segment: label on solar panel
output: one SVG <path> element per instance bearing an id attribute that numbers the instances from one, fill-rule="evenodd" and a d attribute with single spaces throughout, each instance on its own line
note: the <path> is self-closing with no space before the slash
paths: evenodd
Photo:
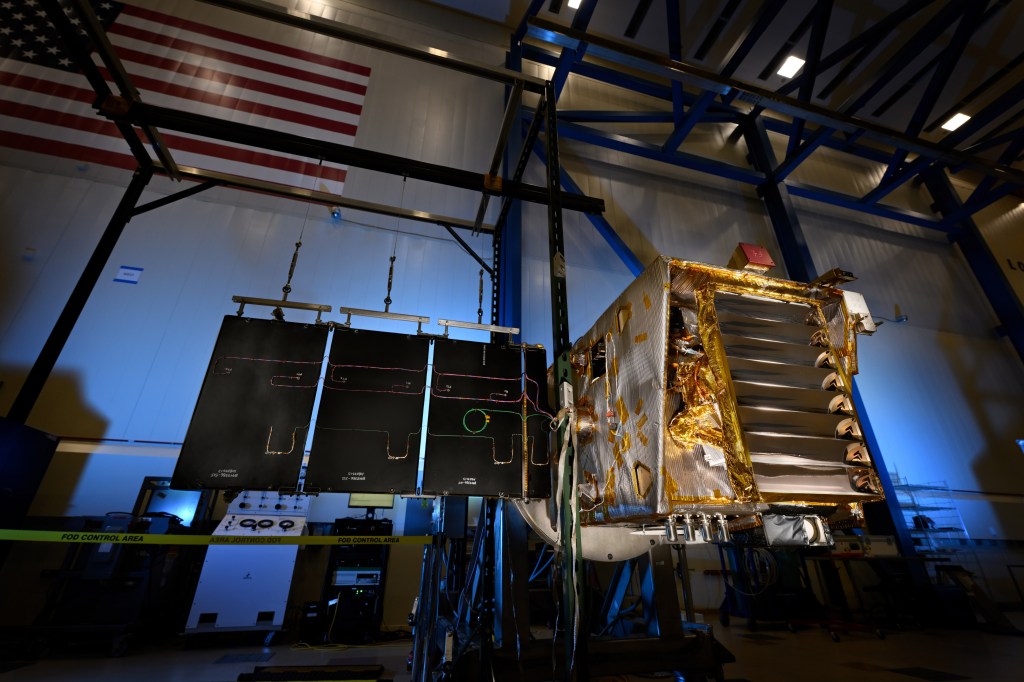
<path id="1" fill-rule="evenodd" d="M 326 342 L 327 327 L 227 316 L 224 320 L 172 480 L 172 487 L 180 489 L 206 488 L 291 489 L 296 487 L 317 389 Z"/>
<path id="2" fill-rule="evenodd" d="M 438 494 L 519 497 L 530 496 L 543 497 L 551 494 L 548 467 L 548 426 L 552 418 L 543 395 L 546 386 L 543 356 L 530 355 L 530 361 L 524 364 L 524 349 L 503 344 L 486 344 L 448 339 L 435 340 L 434 360 L 422 491 L 426 494 Z"/>
<path id="3" fill-rule="evenodd" d="M 413 493 L 416 485 L 429 348 L 429 340 L 425 337 L 381 332 L 339 328 L 334 333 L 305 481 L 306 491 L 344 492 Z"/>

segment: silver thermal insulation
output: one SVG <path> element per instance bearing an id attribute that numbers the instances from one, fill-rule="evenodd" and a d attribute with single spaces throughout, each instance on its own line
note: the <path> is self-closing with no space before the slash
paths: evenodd
<path id="1" fill-rule="evenodd" d="M 735 511 L 763 508 L 769 503 L 826 504 L 876 500 L 882 493 L 849 394 L 850 378 L 857 368 L 854 332 L 857 320 L 847 313 L 841 291 L 770 278 L 753 273 L 660 258 L 646 269 L 575 344 L 573 354 L 577 377 L 574 387 L 578 415 L 581 507 L 587 524 L 658 518 L 692 510 Z"/>
<path id="2" fill-rule="evenodd" d="M 668 267 L 659 259 L 660 266 L 647 268 L 613 303 L 574 347 L 573 360 L 577 364 L 574 391 L 580 429 L 578 442 L 583 481 L 581 507 L 612 518 L 664 516 L 670 511 L 664 493 L 664 429 L 666 368 L 665 359 L 668 313 Z"/>

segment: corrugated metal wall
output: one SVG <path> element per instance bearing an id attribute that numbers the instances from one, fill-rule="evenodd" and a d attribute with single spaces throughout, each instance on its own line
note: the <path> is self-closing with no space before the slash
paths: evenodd
<path id="1" fill-rule="evenodd" d="M 478 266 L 435 228 L 351 212 L 339 226 L 314 206 L 307 221 L 303 205 L 219 190 L 133 219 L 69 344 L 31 422 L 61 434 L 139 440 L 180 441 L 186 427 L 221 316 L 233 312 L 230 295 L 278 296 L 298 233 L 307 226 L 291 299 L 380 309 L 390 254 L 396 249 L 395 311 L 475 320 Z M 836 266 L 854 271 L 876 315 L 892 317 L 895 303 L 910 317 L 906 324 L 886 323 L 874 338 L 863 340 L 861 387 L 886 460 L 903 475 L 948 482 L 961 489 L 1024 493 L 1024 471 L 1013 439 L 1023 437 L 1024 369 L 1008 344 L 994 334 L 995 320 L 957 249 L 915 227 L 796 201 L 818 270 Z M 73 165 L 4 155 L 0 179 L 4 247 L 0 252 L 0 360 L 3 370 L 0 409 L 6 410 L 128 180 L 124 175 L 76 173 Z M 752 188 L 568 142 L 563 145 L 563 164 L 583 189 L 608 201 L 607 218 L 645 263 L 659 253 L 723 264 L 738 241 L 762 242 L 782 262 L 770 225 Z M 374 69 L 356 144 L 363 147 L 483 171 L 489 159 L 503 108 L 501 87 L 358 48 L 336 49 Z M 565 214 L 571 332 L 581 334 L 632 277 L 583 215 Z M 344 190 L 349 197 L 473 218 L 478 198 L 468 193 L 352 169 Z M 546 209 L 529 204 L 524 208 L 523 327 L 525 340 L 550 345 Z M 503 46 L 490 47 L 401 19 L 354 8 L 333 16 L 410 42 L 425 43 L 494 64 L 502 62 Z M 1024 539 L 1024 520 L 995 503 L 964 501 L 972 534 Z M 877 178 L 877 167 L 829 158 L 801 169 L 824 187 L 867 189 Z M 650 108 L 651 102 L 589 82 L 569 82 L 562 107 Z M 734 160 L 746 154 L 741 144 L 726 144 L 723 130 L 701 130 L 684 148 Z M 117 265 L 145 267 L 139 286 L 112 283 Z M 922 191 L 911 186 L 891 199 L 916 210 L 928 210 Z M 162 10 L 203 14 L 212 10 L 195 3 L 153 2 Z M 489 240 L 470 240 L 477 252 L 489 257 Z M 542 184 L 543 170 L 535 163 L 526 179 Z M 160 181 L 147 200 L 173 189 Z M 37 249 L 34 260 L 22 259 L 28 247 Z M 334 43 L 313 37 L 310 47 Z M 42 172 L 20 170 L 31 163 Z M 250 29 L 256 20 L 237 20 Z"/>

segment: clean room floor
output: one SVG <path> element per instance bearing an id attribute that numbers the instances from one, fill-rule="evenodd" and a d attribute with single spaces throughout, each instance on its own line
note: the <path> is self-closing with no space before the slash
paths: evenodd
<path id="1" fill-rule="evenodd" d="M 751 631 L 741 624 L 729 627 L 715 626 L 716 637 L 737 657 L 737 663 L 725 665 L 727 680 L 757 682 L 896 682 L 974 680 L 981 682 L 1020 682 L 1024 668 L 1024 637 L 992 634 L 977 630 L 919 628 L 887 632 L 884 640 L 867 631 L 842 634 L 838 643 L 831 640 L 828 631 L 810 627 L 796 631 L 764 629 Z M 35 682 L 69 680 L 80 682 L 235 682 L 240 674 L 252 672 L 255 666 L 280 665 L 381 664 L 385 669 L 385 679 L 409 680 L 405 665 L 412 641 L 406 640 L 375 645 L 310 649 L 281 644 L 264 647 L 256 645 L 219 648 L 184 647 L 179 641 L 133 647 L 119 659 L 82 651 L 51 654 L 44 660 L 0 663 L 0 682 Z M 1024 613 L 1010 614 L 1018 625 L 1024 624 Z"/>

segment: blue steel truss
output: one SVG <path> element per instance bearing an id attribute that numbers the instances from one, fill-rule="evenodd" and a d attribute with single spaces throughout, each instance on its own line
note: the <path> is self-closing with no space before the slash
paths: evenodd
<path id="1" fill-rule="evenodd" d="M 1024 311 L 972 221 L 973 215 L 1011 193 L 1024 197 L 1024 170 L 1017 165 L 1024 157 L 1024 128 L 1013 125 L 1024 115 L 1024 81 L 1006 78 L 1024 62 L 1021 52 L 962 98 L 958 106 L 987 100 L 964 125 L 935 142 L 926 138 L 955 108 L 933 116 L 948 75 L 981 28 L 994 20 L 1007 20 L 1009 0 L 954 0 L 942 3 L 919 0 L 908 2 L 839 45 L 826 44 L 834 0 L 799 3 L 765 0 L 745 25 L 737 26 L 739 1 L 723 1 L 721 12 L 691 56 L 703 61 L 713 49 L 726 54 L 717 69 L 689 62 L 680 34 L 680 0 L 665 0 L 667 55 L 644 50 L 631 43 L 587 32 L 600 1 L 585 0 L 567 24 L 539 17 L 544 2 L 532 1 L 514 33 L 510 55 L 553 67 L 552 81 L 560 92 L 571 73 L 664 101 L 666 108 L 643 111 L 559 110 L 557 132 L 561 138 L 626 153 L 753 186 L 764 201 L 791 277 L 810 280 L 814 272 L 790 197 L 797 197 L 945 232 L 957 240 L 1008 334 L 1024 358 Z M 801 74 L 774 90 L 734 79 L 734 75 L 778 16 L 798 12 L 788 44 L 806 39 L 807 62 Z M 859 197 L 793 180 L 792 173 L 822 147 L 886 165 L 877 187 Z M 685 140 L 697 125 L 733 122 L 747 143 L 750 165 L 738 165 L 683 151 Z M 924 182 L 935 201 L 931 215 L 883 202 L 893 191 L 909 181 Z M 856 116 L 883 94 L 888 97 L 874 111 L 885 112 L 912 93 L 918 99 L 900 128 L 884 126 Z M 660 124 L 673 123 L 667 138 L 659 144 L 610 131 L 615 123 Z M 602 216 L 587 217 L 631 271 L 636 269 L 636 257 Z M 972 195 L 962 203 L 946 191 L 948 175 L 970 169 L 980 177 Z M 638 1 L 625 37 L 635 36 L 652 3 Z M 769 133 L 789 137 L 785 158 L 777 160 L 768 142 Z M 828 98 L 856 72 L 860 85 L 838 103 Z M 912 61 L 934 45 L 942 45 L 933 57 L 907 77 Z M 563 168 L 560 181 L 568 193 L 580 191 Z M 888 43 L 891 57 L 878 61 L 871 56 Z M 723 50 L 719 43 L 726 35 L 732 42 Z M 819 83 L 826 71 L 831 79 L 824 86 Z M 998 152 L 996 160 L 978 154 Z M 783 58 L 779 49 L 772 63 Z"/>

